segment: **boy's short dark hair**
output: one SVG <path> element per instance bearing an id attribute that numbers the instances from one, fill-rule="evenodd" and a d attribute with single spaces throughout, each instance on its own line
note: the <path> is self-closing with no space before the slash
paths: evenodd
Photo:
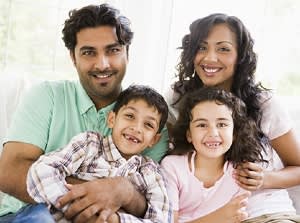
<path id="1" fill-rule="evenodd" d="M 113 111 L 116 113 L 119 111 L 122 106 L 127 105 L 130 101 L 140 99 L 144 100 L 149 106 L 152 106 L 156 108 L 159 114 L 161 114 L 161 118 L 158 130 L 159 134 L 164 127 L 166 123 L 168 116 L 168 106 L 162 95 L 157 92 L 156 90 L 148 86 L 142 85 L 132 85 L 128 87 L 128 88 L 121 92 L 119 96 L 116 101 Z"/>

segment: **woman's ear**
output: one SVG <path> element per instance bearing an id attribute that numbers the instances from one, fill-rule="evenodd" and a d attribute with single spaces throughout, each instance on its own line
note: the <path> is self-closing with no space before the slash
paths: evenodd
<path id="1" fill-rule="evenodd" d="M 109 128 L 113 128 L 113 127 L 115 123 L 115 116 L 116 118 L 115 112 L 111 111 L 110 111 L 107 118 L 107 124 Z"/>
<path id="2" fill-rule="evenodd" d="M 192 139 L 191 134 L 189 128 L 186 132 L 186 138 L 189 143 L 192 143 Z"/>

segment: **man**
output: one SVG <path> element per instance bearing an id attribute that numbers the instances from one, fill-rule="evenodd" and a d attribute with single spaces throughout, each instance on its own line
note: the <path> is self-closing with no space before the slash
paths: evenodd
<path id="1" fill-rule="evenodd" d="M 71 11 L 63 29 L 63 40 L 70 53 L 71 58 L 78 73 L 80 82 L 63 81 L 57 82 L 46 82 L 33 88 L 23 99 L 16 112 L 7 136 L 0 161 L 0 190 L 12 196 L 6 196 L 0 209 L 0 222 L 9 222 L 21 212 L 26 211 L 25 203 L 34 203 L 26 191 L 26 178 L 29 167 L 41 155 L 52 151 L 66 144 L 74 136 L 81 132 L 88 130 L 98 131 L 105 136 L 110 134 L 106 121 L 107 114 L 113 107 L 114 102 L 121 91 L 121 84 L 126 71 L 128 60 L 128 51 L 133 35 L 130 28 L 130 23 L 128 19 L 120 14 L 118 10 L 106 4 L 98 6 L 86 6 L 81 9 Z M 66 219 L 71 219 L 75 222 L 84 222 L 97 214 L 102 219 L 108 218 L 110 214 L 121 208 L 136 216 L 143 216 L 146 211 L 147 207 L 144 197 L 138 193 L 130 182 L 123 177 L 100 179 L 86 182 L 73 178 L 68 178 L 67 182 L 73 185 L 68 193 L 60 199 L 60 205 L 70 204 L 65 214 Z M 167 148 L 167 134 L 165 128 L 162 133 L 162 138 L 155 148 L 144 152 L 155 160 L 160 160 Z"/>

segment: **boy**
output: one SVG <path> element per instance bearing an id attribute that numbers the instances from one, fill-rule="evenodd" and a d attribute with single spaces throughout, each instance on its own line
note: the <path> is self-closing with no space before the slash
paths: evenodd
<path id="1" fill-rule="evenodd" d="M 119 222 L 125 219 L 136 222 L 143 222 L 149 220 L 156 222 L 170 222 L 169 215 L 170 211 L 170 207 L 164 180 L 157 164 L 152 159 L 138 155 L 146 148 L 155 144 L 159 140 L 161 131 L 166 123 L 168 111 L 168 107 L 163 97 L 151 88 L 139 85 L 134 85 L 121 92 L 116 102 L 112 111 L 108 114 L 107 121 L 109 127 L 112 128 L 112 135 L 104 138 L 100 133 L 91 131 L 84 132 L 76 136 L 62 149 L 42 156 L 30 167 L 27 179 L 27 190 L 31 197 L 38 203 L 45 203 L 62 213 L 67 207 L 61 207 L 57 200 L 69 190 L 71 186 L 67 184 L 65 178 L 69 176 L 74 176 L 87 181 L 99 178 L 113 177 L 120 176 L 127 177 L 141 193 L 145 194 L 148 207 L 143 219 L 127 214 L 119 210 L 107 210 L 111 215 L 108 222 Z M 62 214 L 55 217 L 61 218 Z"/>

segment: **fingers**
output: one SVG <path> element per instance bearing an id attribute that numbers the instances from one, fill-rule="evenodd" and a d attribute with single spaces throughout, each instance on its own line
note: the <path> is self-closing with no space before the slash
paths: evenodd
<path id="1" fill-rule="evenodd" d="M 77 219 L 77 217 L 80 216 L 79 219 L 86 217 L 84 216 L 89 216 L 89 217 L 97 212 L 97 209 L 94 213 L 93 210 L 94 209 L 90 207 L 94 207 L 92 206 L 88 199 L 84 198 L 79 198 L 71 203 L 67 210 L 64 213 L 64 214 L 67 219 L 72 219 L 75 215 Z M 90 214 L 90 212 L 93 212 L 93 214 Z M 77 215 L 79 216 L 76 216 Z"/>
<path id="2" fill-rule="evenodd" d="M 72 185 L 66 184 L 66 186 L 70 191 L 68 192 L 64 195 L 58 199 L 58 205 L 57 203 L 58 208 L 61 208 L 65 206 L 65 205 L 73 202 L 86 194 L 86 192 L 82 186 L 80 185 Z"/>
<path id="3" fill-rule="evenodd" d="M 107 222 L 109 218 L 114 212 L 113 213 L 111 209 L 105 209 L 101 211 L 98 218 L 97 219 L 96 223 L 103 223 Z"/>
<path id="4" fill-rule="evenodd" d="M 91 219 L 92 217 L 97 215 L 97 219 L 99 218 L 97 212 L 98 214 L 99 209 L 97 205 L 95 204 L 92 205 L 86 208 L 75 217 L 72 222 L 77 223 L 85 223 L 87 219 Z M 107 217 L 106 219 L 104 214 L 104 217 L 103 217 L 102 217 L 104 221 L 103 221 L 104 223 L 107 219 Z"/>
<path id="5" fill-rule="evenodd" d="M 261 188 L 263 185 L 264 177 L 264 173 L 262 167 L 257 164 L 249 162 L 247 162 L 238 166 L 235 171 L 233 175 L 238 185 L 247 190 L 254 191 Z"/>

